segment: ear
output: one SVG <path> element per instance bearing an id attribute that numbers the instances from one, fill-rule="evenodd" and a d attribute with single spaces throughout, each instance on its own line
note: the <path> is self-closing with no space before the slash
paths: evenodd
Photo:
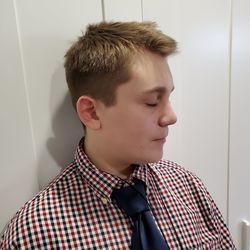
<path id="1" fill-rule="evenodd" d="M 96 100 L 88 96 L 80 96 L 76 104 L 76 110 L 79 118 L 84 125 L 88 128 L 93 130 L 97 130 L 101 128 L 101 123 L 99 118 L 97 115 L 96 104 Z"/>

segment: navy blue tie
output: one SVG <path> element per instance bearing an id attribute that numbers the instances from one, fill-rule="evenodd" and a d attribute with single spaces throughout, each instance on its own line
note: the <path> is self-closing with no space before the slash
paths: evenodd
<path id="1" fill-rule="evenodd" d="M 145 192 L 145 183 L 139 180 L 136 184 L 132 186 L 128 186 L 120 189 L 114 189 L 112 194 L 112 198 L 116 200 L 119 207 L 125 211 L 129 217 L 131 217 L 133 221 L 133 226 L 131 244 L 131 250 L 169 250 L 168 244 L 163 237 L 158 229 L 150 211 Z"/>

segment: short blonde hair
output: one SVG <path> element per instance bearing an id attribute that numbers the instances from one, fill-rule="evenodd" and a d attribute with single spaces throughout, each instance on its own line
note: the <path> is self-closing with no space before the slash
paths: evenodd
<path id="1" fill-rule="evenodd" d="M 176 44 L 175 40 L 164 34 L 159 30 L 154 22 L 99 22 L 101 23 L 89 25 L 86 30 L 85 34 L 79 37 L 77 41 L 70 47 L 65 56 L 65 65 L 66 78 L 71 95 L 74 108 L 79 97 L 83 95 L 87 95 L 100 100 L 107 106 L 115 105 L 115 94 L 116 90 L 119 85 L 128 81 L 130 77 L 130 64 L 133 57 L 139 50 L 148 50 L 166 57 L 176 51 Z"/>

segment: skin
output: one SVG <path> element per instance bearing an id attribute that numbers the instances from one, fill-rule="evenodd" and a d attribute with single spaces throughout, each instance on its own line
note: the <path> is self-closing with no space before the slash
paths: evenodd
<path id="1" fill-rule="evenodd" d="M 101 170 L 120 177 L 124 179 L 128 178 L 133 171 L 135 164 L 142 164 L 159 161 L 162 157 L 163 153 L 163 148 L 168 132 L 168 127 L 176 122 L 177 119 L 169 100 L 170 95 L 174 88 L 172 77 L 168 64 L 165 58 L 157 54 L 147 51 L 143 51 L 136 55 L 133 61 L 131 69 L 132 75 L 131 79 L 126 83 L 119 86 L 116 93 L 116 105 L 107 108 L 102 102 L 91 98 L 87 96 L 81 96 L 77 103 L 77 112 L 80 119 L 85 125 L 87 130 L 85 138 L 85 151 L 88 156 L 94 165 Z"/>

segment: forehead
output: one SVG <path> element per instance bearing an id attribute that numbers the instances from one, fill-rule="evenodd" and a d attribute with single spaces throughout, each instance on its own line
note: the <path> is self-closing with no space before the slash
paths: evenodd
<path id="1" fill-rule="evenodd" d="M 160 55 L 150 52 L 143 52 L 135 56 L 131 68 L 131 78 L 127 85 L 125 83 L 124 87 L 126 86 L 128 91 L 130 91 L 130 94 L 135 93 L 135 94 L 146 95 L 154 93 L 159 93 L 166 92 L 170 93 L 174 89 L 172 77 L 166 58 Z"/>

